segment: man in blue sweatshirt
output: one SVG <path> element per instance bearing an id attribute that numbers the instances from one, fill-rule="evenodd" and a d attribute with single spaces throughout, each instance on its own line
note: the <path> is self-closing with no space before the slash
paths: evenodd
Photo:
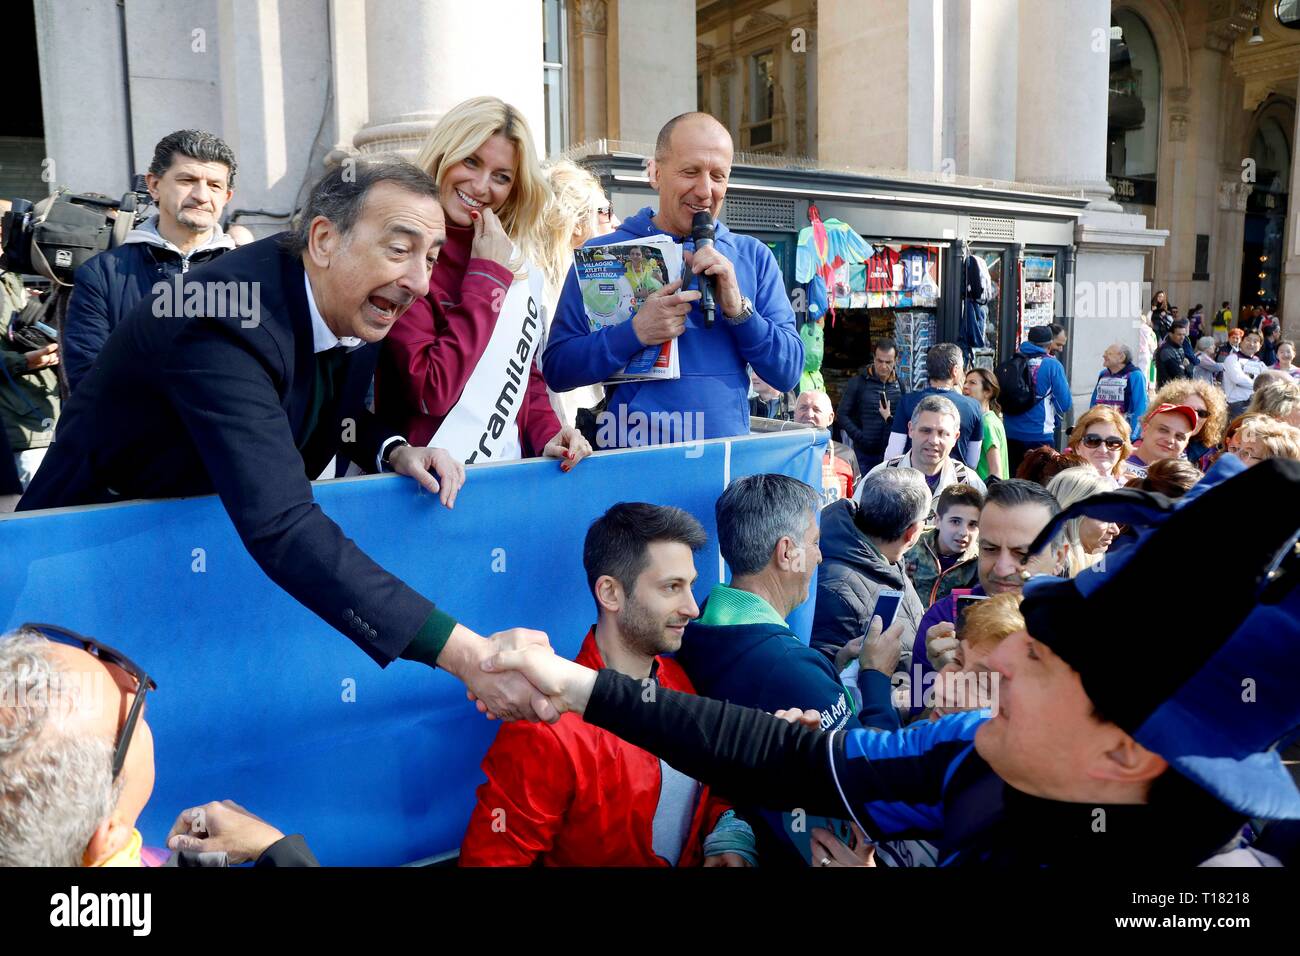
<path id="1" fill-rule="evenodd" d="M 785 621 L 789 614 L 808 599 L 812 578 L 821 559 L 818 514 L 820 495 L 805 483 L 784 475 L 760 474 L 734 480 L 715 504 L 719 548 L 733 575 L 730 585 L 715 585 L 702 608 L 700 617 L 687 626 L 677 658 L 699 694 L 773 712 L 789 708 L 819 711 L 823 730 L 863 725 L 894 730 L 901 725 L 890 698 L 888 677 L 864 687 L 863 712 L 855 715 L 856 702 L 839 680 L 839 671 L 853 659 L 847 652 L 833 664 L 829 657 L 806 645 Z M 801 862 L 793 849 L 800 842 L 806 849 L 809 824 L 796 827 L 793 816 L 773 813 L 750 819 L 757 835 L 759 857 L 765 864 Z M 881 634 L 874 628 L 861 644 L 860 666 L 866 671 L 893 672 L 900 654 L 901 623 Z"/>
<path id="2" fill-rule="evenodd" d="M 649 296 L 630 321 L 591 331 L 575 272 L 568 274 L 543 355 L 543 374 L 551 390 L 561 392 L 605 381 L 644 348 L 678 338 L 681 374 L 676 380 L 622 383 L 611 391 L 606 415 L 615 428 L 598 427 L 598 441 L 609 446 L 724 437 L 749 433 L 747 364 L 765 381 L 783 393 L 796 387 L 804 367 L 804 349 L 777 262 L 767 245 L 751 237 L 736 235 L 716 220 L 725 197 L 734 151 L 729 133 L 717 120 L 705 113 L 686 113 L 672 119 L 661 129 L 647 173 L 660 198 L 658 213 L 648 207 L 625 220 L 615 233 L 590 240 L 592 246 L 663 234 L 686 244 L 687 281 L 667 284 Z M 714 221 L 714 247 L 695 250 L 691 238 L 693 215 L 706 211 Z M 713 280 L 717 320 L 706 329 L 695 276 L 704 273 Z"/>
<path id="3" fill-rule="evenodd" d="M 1035 391 L 1035 403 L 1018 415 L 1006 415 L 1004 424 L 1008 441 L 1009 467 L 1012 477 L 1028 451 L 1043 445 L 1053 446 L 1057 418 L 1066 416 L 1071 407 L 1071 394 L 1065 371 L 1059 360 L 1049 354 L 1047 348 L 1053 337 L 1051 326 L 1036 326 L 1029 330 L 1028 341 L 1020 345 L 1019 352 L 1027 358 Z"/>
<path id="4" fill-rule="evenodd" d="M 1139 423 L 1147 408 L 1148 403 L 1146 375 L 1133 364 L 1131 352 L 1128 346 L 1121 343 L 1113 343 L 1103 353 L 1104 368 L 1099 374 L 1089 405 L 1108 405 L 1125 417 L 1129 424 L 1132 436 L 1136 437 L 1140 429 Z"/>

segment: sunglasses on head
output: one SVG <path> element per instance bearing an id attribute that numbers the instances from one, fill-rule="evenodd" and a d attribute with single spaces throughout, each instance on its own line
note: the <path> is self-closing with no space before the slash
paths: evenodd
<path id="1" fill-rule="evenodd" d="M 1114 450 L 1122 448 L 1124 444 L 1123 439 L 1115 436 L 1105 437 L 1095 434 L 1086 434 L 1080 443 L 1084 446 L 1091 449 L 1095 449 L 1099 447 L 1104 443 L 1109 450 Z"/>
<path id="2" fill-rule="evenodd" d="M 148 692 L 157 690 L 157 684 L 147 673 L 124 654 L 94 639 L 55 625 L 36 623 L 29 623 L 22 626 L 40 634 L 50 641 L 78 648 L 91 654 L 107 665 L 115 667 L 129 676 L 134 682 L 134 699 L 125 721 L 120 729 L 114 752 L 112 767 L 112 779 L 116 780 L 122 769 L 136 725 L 143 710 L 144 701 Z"/>

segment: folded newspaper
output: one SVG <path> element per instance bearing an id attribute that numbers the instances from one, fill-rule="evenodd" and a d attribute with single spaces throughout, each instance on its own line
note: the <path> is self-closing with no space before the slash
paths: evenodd
<path id="1" fill-rule="evenodd" d="M 596 246 L 585 246 L 575 251 L 575 266 L 586 314 L 591 331 L 629 321 L 650 294 L 681 276 L 682 248 L 669 237 L 661 235 Z M 650 346 L 635 355 L 624 368 L 607 379 L 608 383 L 635 381 L 676 379 L 681 376 L 677 340 L 673 339 L 661 345 Z"/>

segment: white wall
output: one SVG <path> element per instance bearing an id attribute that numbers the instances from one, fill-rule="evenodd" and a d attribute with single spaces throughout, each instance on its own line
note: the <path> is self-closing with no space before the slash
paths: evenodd
<path id="1" fill-rule="evenodd" d="M 611 5 L 617 2 L 619 87 L 618 92 L 619 140 L 652 143 L 665 122 L 673 116 L 696 109 L 696 41 L 694 0 L 610 0 Z M 539 60 L 537 90 L 541 91 Z"/>

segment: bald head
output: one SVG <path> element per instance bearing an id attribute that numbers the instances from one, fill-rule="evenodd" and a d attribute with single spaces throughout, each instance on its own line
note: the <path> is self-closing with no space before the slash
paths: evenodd
<path id="1" fill-rule="evenodd" d="M 819 428 L 827 428 L 834 421 L 834 412 L 830 397 L 823 391 L 809 390 L 800 393 L 796 405 L 794 413 L 794 421 L 809 424 Z"/>
<path id="2" fill-rule="evenodd" d="M 657 136 L 654 157 L 656 161 L 661 162 L 671 153 L 673 134 L 679 125 L 689 128 L 693 127 L 725 138 L 730 147 L 731 141 L 730 134 L 722 124 L 709 113 L 694 111 L 680 114 L 672 118 L 662 127 Z"/>
<path id="3" fill-rule="evenodd" d="M 692 219 L 696 213 L 708 212 L 711 219 L 717 220 L 722 207 L 732 166 L 733 148 L 730 133 L 708 113 L 693 112 L 679 115 L 668 122 L 659 133 L 654 157 L 648 165 L 649 180 L 659 195 L 659 211 L 653 220 L 659 228 L 675 236 L 686 237 L 690 235 Z"/>

